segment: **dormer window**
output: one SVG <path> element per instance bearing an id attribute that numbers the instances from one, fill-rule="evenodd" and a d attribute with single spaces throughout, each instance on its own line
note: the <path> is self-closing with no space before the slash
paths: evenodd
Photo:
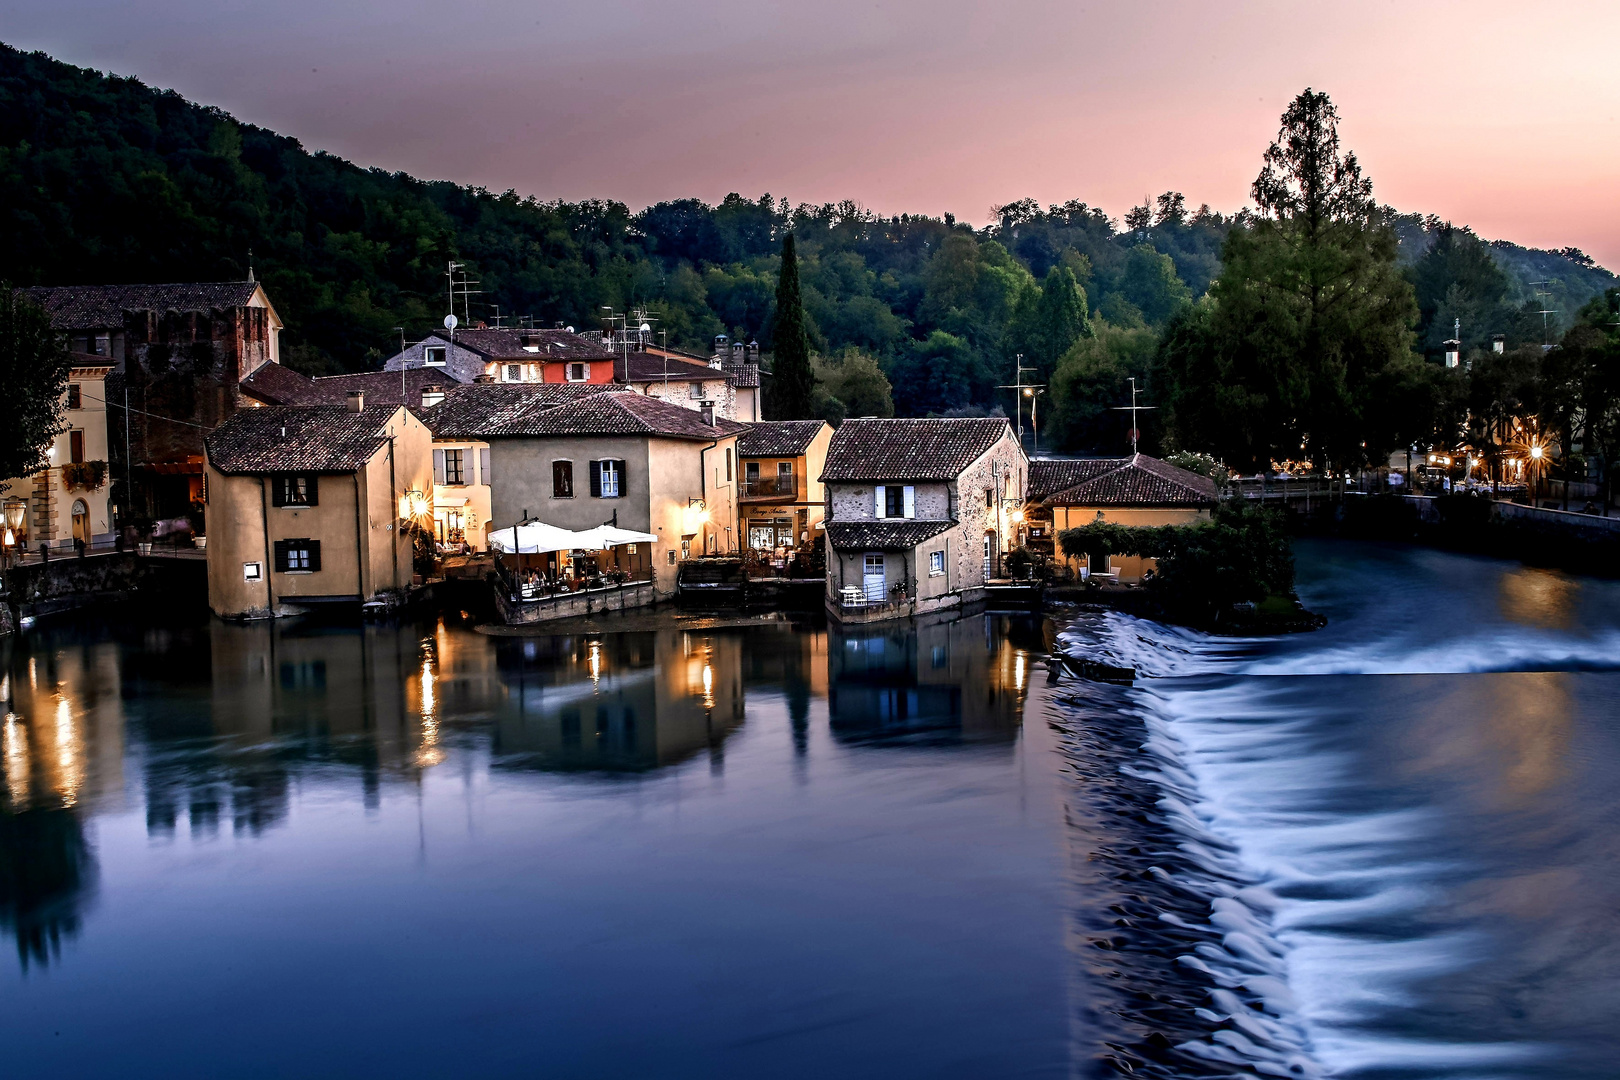
<path id="1" fill-rule="evenodd" d="M 510 382 L 519 382 L 523 381 L 523 376 L 522 365 L 518 364 L 509 364 L 505 366 L 505 381 Z"/>
<path id="2" fill-rule="evenodd" d="M 589 380 L 589 364 L 581 362 L 573 362 L 566 365 L 566 379 L 570 382 L 585 382 Z"/>
<path id="3" fill-rule="evenodd" d="M 424 363 L 428 366 L 444 366 L 447 358 L 447 346 L 429 346 L 424 349 Z"/>

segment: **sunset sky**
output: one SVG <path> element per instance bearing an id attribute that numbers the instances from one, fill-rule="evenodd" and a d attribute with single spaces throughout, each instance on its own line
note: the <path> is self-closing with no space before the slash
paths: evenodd
<path id="1" fill-rule="evenodd" d="M 814 203 L 850 198 L 884 214 L 911 211 L 985 222 L 991 205 L 1031 195 L 1045 204 L 1078 197 L 1113 214 L 1169 188 L 1225 211 L 1241 207 L 1286 100 L 1306 86 L 1329 92 L 1341 110 L 1345 143 L 1359 154 L 1381 202 L 1466 223 L 1485 236 L 1541 247 L 1579 246 L 1614 270 L 1620 262 L 1620 2 L 1545 5 L 1492 2 L 1247 3 L 852 0 L 782 3 L 765 0 L 598 0 L 588 3 L 301 0 L 9 0 L 0 39 L 71 62 L 141 78 L 361 163 L 551 198 L 613 197 L 637 208 L 660 199 L 766 193 Z"/>

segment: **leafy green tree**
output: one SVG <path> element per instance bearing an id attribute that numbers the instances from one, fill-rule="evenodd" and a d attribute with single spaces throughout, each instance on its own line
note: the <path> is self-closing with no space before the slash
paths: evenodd
<path id="1" fill-rule="evenodd" d="M 1092 332 L 1086 295 L 1069 266 L 1052 266 L 1038 290 L 1026 294 L 1017 318 L 1014 348 L 1024 353 L 1028 365 L 1036 368 L 1038 383 L 1047 381 L 1060 358 L 1080 340 Z"/>
<path id="2" fill-rule="evenodd" d="M 847 417 L 892 417 L 895 412 L 891 385 L 875 357 L 856 349 L 848 349 L 834 357 L 816 356 L 813 361 L 817 384 L 815 415 L 837 424 Z"/>
<path id="3" fill-rule="evenodd" d="M 1115 455 L 1129 452 L 1129 415 L 1112 410 L 1130 402 L 1130 378 L 1136 377 L 1138 387 L 1148 387 L 1159 341 L 1155 333 L 1143 327 L 1119 327 L 1099 320 L 1094 335 L 1077 341 L 1058 363 L 1048 390 L 1052 417 L 1043 428 L 1043 445 L 1059 446 L 1070 451 Z M 1144 413 L 1145 449 L 1152 449 L 1156 441 L 1151 435 L 1151 413 Z"/>
<path id="4" fill-rule="evenodd" d="M 794 420 L 812 418 L 815 379 L 810 359 L 810 343 L 805 323 L 793 233 L 789 233 L 783 240 L 780 272 L 776 295 L 776 306 L 772 336 L 773 357 L 772 376 L 769 386 L 769 399 L 773 419 Z"/>
<path id="5" fill-rule="evenodd" d="M 1117 283 L 1117 292 L 1141 314 L 1141 318 L 1149 325 L 1162 326 L 1176 310 L 1190 302 L 1191 294 L 1176 272 L 1175 262 L 1147 243 L 1134 246 L 1128 254 Z"/>
<path id="6" fill-rule="evenodd" d="M 1400 411 L 1396 398 L 1415 376 L 1411 326 L 1418 315 L 1411 288 L 1397 267 L 1397 238 L 1378 208 L 1354 154 L 1340 149 L 1337 113 L 1327 96 L 1307 90 L 1291 102 L 1252 191 L 1261 214 L 1251 227 L 1228 233 L 1221 276 L 1210 289 L 1214 307 L 1205 315 L 1188 318 L 1168 334 L 1165 361 L 1174 436 L 1180 448 L 1209 450 L 1247 469 L 1277 460 L 1308 459 L 1318 466 L 1348 467 L 1386 454 L 1402 433 L 1389 430 L 1382 417 Z"/>
<path id="7" fill-rule="evenodd" d="M 967 339 L 937 329 L 892 362 L 888 370 L 888 377 L 893 389 L 897 414 L 905 416 L 940 415 L 976 402 L 992 401 L 991 379 Z"/>
<path id="8" fill-rule="evenodd" d="M 47 450 L 61 430 L 66 386 L 72 360 L 60 335 L 52 329 L 48 315 L 6 282 L 0 282 L 0 401 L 5 402 L 5 422 L 0 425 L 0 477 L 24 477 L 42 466 Z"/>
<path id="9" fill-rule="evenodd" d="M 1406 272 L 1414 287 L 1420 317 L 1419 338 L 1427 349 L 1436 350 L 1453 335 L 1456 319 L 1462 322 L 1464 349 L 1480 345 L 1493 333 L 1506 332 L 1512 317 L 1510 301 L 1511 282 L 1492 256 L 1488 245 L 1467 228 L 1454 226 L 1449 222 L 1432 222 L 1429 231 L 1433 238 L 1427 251 Z"/>

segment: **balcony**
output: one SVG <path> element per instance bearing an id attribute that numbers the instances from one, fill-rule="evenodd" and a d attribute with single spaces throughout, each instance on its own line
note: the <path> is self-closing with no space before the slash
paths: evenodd
<path id="1" fill-rule="evenodd" d="M 766 477 L 745 478 L 740 482 L 740 498 L 754 500 L 797 500 L 799 496 L 798 477 L 794 474 L 789 473 Z"/>

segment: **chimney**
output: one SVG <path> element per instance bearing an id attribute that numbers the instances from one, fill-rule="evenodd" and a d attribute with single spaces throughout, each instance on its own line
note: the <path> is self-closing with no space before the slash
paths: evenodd
<path id="1" fill-rule="evenodd" d="M 429 408 L 443 401 L 445 397 L 445 391 L 443 385 L 427 385 L 422 388 L 421 395 L 421 407 Z"/>
<path id="2" fill-rule="evenodd" d="M 1452 369 L 1459 367 L 1460 353 L 1460 341 L 1456 339 L 1449 339 L 1444 342 L 1445 368 Z"/>
<path id="3" fill-rule="evenodd" d="M 360 390 L 352 390 L 347 392 L 347 403 L 348 411 L 354 413 L 358 413 L 363 410 L 364 402 L 364 391 Z"/>
<path id="4" fill-rule="evenodd" d="M 750 340 L 747 349 L 747 356 L 748 362 L 755 364 L 759 364 L 760 347 L 757 340 Z"/>
<path id="5" fill-rule="evenodd" d="M 1496 354 L 1503 354 L 1505 350 L 1505 335 L 1499 334 L 1492 335 L 1492 352 Z"/>
<path id="6" fill-rule="evenodd" d="M 704 405 L 699 410 L 702 421 L 709 426 L 715 426 L 714 406 L 710 405 Z"/>
<path id="7" fill-rule="evenodd" d="M 717 357 L 723 358 L 729 354 L 729 337 L 723 335 L 716 335 L 713 341 L 713 355 Z"/>

